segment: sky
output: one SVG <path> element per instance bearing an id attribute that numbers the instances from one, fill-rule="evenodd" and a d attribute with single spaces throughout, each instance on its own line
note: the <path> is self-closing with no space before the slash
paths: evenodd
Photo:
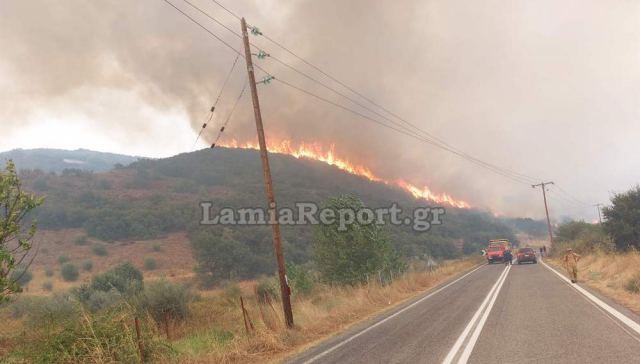
<path id="1" fill-rule="evenodd" d="M 532 177 L 531 181 L 555 181 L 549 190 L 551 216 L 557 221 L 569 217 L 593 221 L 598 215 L 592 204 L 607 203 L 612 193 L 621 192 L 640 182 L 638 143 L 640 104 L 640 3 L 635 1 L 535 1 L 515 0 L 472 2 L 463 1 L 301 0 L 217 0 L 266 34 L 360 93 L 474 158 Z M 69 149 L 82 148 L 151 157 L 165 157 L 194 150 L 196 135 L 221 91 L 212 122 L 195 148 L 207 147 L 228 115 L 247 77 L 242 57 L 232 69 L 236 53 L 160 0 L 125 1 L 39 0 L 30 1 L 6 0 L 0 2 L 0 127 L 0 149 L 49 147 Z M 501 215 L 543 217 L 541 191 L 532 189 L 528 181 L 515 181 L 421 141 L 396 132 L 275 82 L 258 86 L 268 140 L 335 145 L 336 153 L 389 179 L 405 179 Z M 385 111 L 371 113 L 315 83 L 270 57 L 255 62 L 273 76 L 376 119 Z M 264 38 L 252 35 L 252 42 L 278 59 L 363 104 L 367 103 Z M 222 140 L 254 141 L 255 129 L 250 100 L 245 94 L 232 116 Z M 241 50 L 240 39 L 180 0 L 170 0 L 235 49 Z M 235 31 L 240 23 L 210 0 L 188 0 Z"/>

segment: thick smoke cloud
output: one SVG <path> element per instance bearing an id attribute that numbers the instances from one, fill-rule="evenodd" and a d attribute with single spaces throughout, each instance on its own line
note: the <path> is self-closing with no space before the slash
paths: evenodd
<path id="1" fill-rule="evenodd" d="M 621 2 L 613 6 L 600 1 L 494 1 L 473 3 L 458 1 L 302 1 L 250 0 L 223 2 L 265 32 L 345 82 L 450 143 L 479 158 L 542 179 L 551 179 L 586 203 L 605 202 L 610 192 L 626 189 L 639 180 L 637 149 L 640 64 L 637 44 L 640 32 L 637 26 L 638 2 Z M 149 108 L 160 114 L 176 115 L 175 123 L 190 123 L 195 135 L 234 59 L 235 54 L 160 0 L 134 1 L 28 1 L 8 0 L 0 2 L 0 45 L 0 120 L 3 138 L 50 113 L 60 118 L 82 115 L 95 132 L 149 146 L 155 142 L 147 136 L 158 127 Z M 288 138 L 296 141 L 334 143 L 338 152 L 390 179 L 401 177 L 503 214 L 541 216 L 541 195 L 526 185 L 518 184 L 426 144 L 398 134 L 289 89 L 276 82 L 259 88 L 265 121 L 271 139 Z M 360 109 L 267 58 L 258 63 L 280 78 L 354 108 Z M 224 137 L 251 140 L 255 134 L 249 100 L 245 96 Z M 244 81 L 244 63 L 240 60 L 216 112 L 217 124 L 227 114 Z M 552 192 L 551 206 L 555 216 L 568 215 L 594 219 L 595 209 L 562 200 L 567 198 Z M 200 15 L 180 0 L 171 0 L 240 50 L 240 40 Z M 315 76 L 321 76 L 263 39 L 252 39 L 267 51 Z M 238 22 L 208 0 L 191 0 L 236 30 Z M 214 138 L 213 128 L 204 137 L 208 142 Z"/>

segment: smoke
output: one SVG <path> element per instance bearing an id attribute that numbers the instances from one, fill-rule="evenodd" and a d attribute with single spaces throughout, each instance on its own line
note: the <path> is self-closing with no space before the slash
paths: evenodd
<path id="1" fill-rule="evenodd" d="M 302 1 L 248 0 L 223 3 L 272 37 L 381 104 L 480 159 L 545 180 L 551 179 L 585 203 L 607 202 L 609 192 L 622 190 L 639 181 L 640 171 L 627 168 L 640 160 L 635 145 L 640 126 L 637 122 L 640 69 L 636 20 L 640 4 L 628 1 L 611 6 L 599 1 L 492 1 L 472 4 L 460 1 Z M 62 120 L 81 117 L 87 128 L 114 140 L 126 140 L 143 148 L 156 148 L 172 138 L 175 129 L 158 130 L 159 114 L 172 119 L 177 131 L 182 123 L 190 123 L 194 139 L 234 61 L 234 53 L 161 0 L 133 1 L 30 1 L 8 0 L 0 3 L 3 21 L 0 25 L 0 120 L 3 139 L 50 116 Z M 268 138 L 334 144 L 337 152 L 389 179 L 403 178 L 502 214 L 542 216 L 540 192 L 500 176 L 422 142 L 404 136 L 276 83 L 258 86 Z M 256 62 L 275 76 L 371 116 L 366 111 L 268 58 Z M 210 144 L 245 81 L 244 62 L 240 58 L 215 112 L 214 125 L 202 138 Z M 250 101 L 245 94 L 223 138 L 252 140 L 255 134 Z M 590 206 L 567 202 L 567 197 L 552 190 L 551 210 L 555 216 L 568 215 L 592 219 L 596 213 Z M 279 58 L 347 94 L 345 90 L 258 36 L 251 40 Z M 194 11 L 181 0 L 171 0 L 240 51 L 240 39 Z M 190 0 L 235 30 L 240 23 L 208 0 Z M 149 137 L 163 133 L 165 140 Z"/>

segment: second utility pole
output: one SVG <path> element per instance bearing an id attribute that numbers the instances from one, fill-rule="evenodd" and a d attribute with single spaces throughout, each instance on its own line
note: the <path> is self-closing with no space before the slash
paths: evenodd
<path id="1" fill-rule="evenodd" d="M 290 299 L 290 290 L 287 282 L 284 257 L 282 249 L 282 245 L 280 227 L 277 218 L 277 213 L 269 162 L 262 120 L 258 97 L 248 33 L 245 19 L 241 18 L 241 23 L 248 76 L 248 80 L 251 91 L 261 157 L 269 212 L 269 217 L 274 217 L 272 223 L 273 243 L 278 269 L 278 273 L 280 282 L 281 294 L 285 320 L 287 327 L 293 327 L 293 317 Z"/>
<path id="2" fill-rule="evenodd" d="M 542 183 L 534 185 L 532 185 L 533 189 L 540 186 L 542 190 L 545 209 L 547 223 L 550 242 L 550 244 L 553 244 L 553 240 L 552 229 L 550 222 L 549 213 L 547 203 L 546 195 L 545 186 L 549 184 L 554 184 L 554 182 L 542 182 Z"/>

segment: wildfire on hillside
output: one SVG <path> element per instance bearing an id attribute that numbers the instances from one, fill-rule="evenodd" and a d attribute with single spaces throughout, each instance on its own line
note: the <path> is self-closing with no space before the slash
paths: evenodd
<path id="1" fill-rule="evenodd" d="M 402 179 L 392 180 L 387 180 L 378 176 L 365 166 L 353 163 L 342 157 L 337 156 L 335 152 L 335 145 L 332 144 L 326 147 L 317 142 L 311 143 L 299 143 L 295 145 L 291 140 L 284 139 L 278 142 L 268 142 L 267 148 L 269 152 L 288 155 L 298 158 L 306 158 L 322 162 L 334 166 L 351 174 L 363 177 L 369 180 L 396 186 L 408 192 L 416 198 L 460 208 L 471 208 L 470 204 L 462 200 L 456 199 L 446 193 L 434 193 L 427 185 L 421 188 Z M 257 142 L 239 142 L 234 139 L 227 142 L 222 142 L 218 144 L 221 147 L 259 150 L 259 146 Z"/>

